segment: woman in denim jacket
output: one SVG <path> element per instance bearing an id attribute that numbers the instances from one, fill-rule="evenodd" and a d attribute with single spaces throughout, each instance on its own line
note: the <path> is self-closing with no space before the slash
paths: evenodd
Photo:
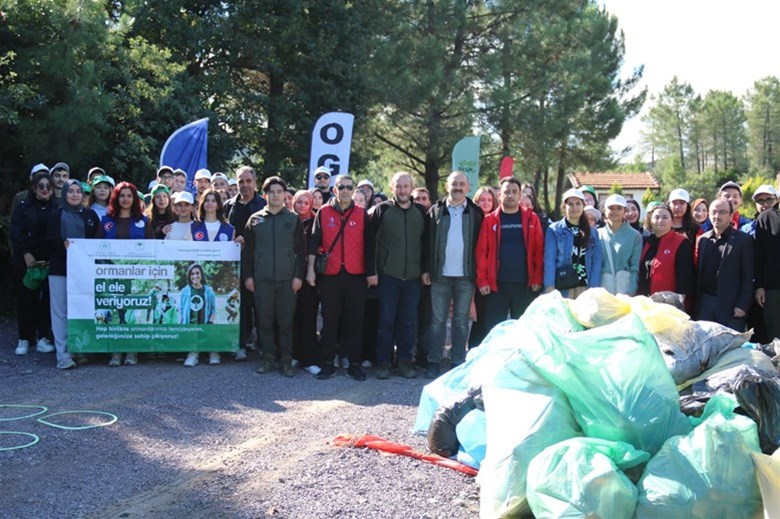
<path id="1" fill-rule="evenodd" d="M 580 190 L 571 189 L 564 193 L 562 207 L 564 218 L 551 224 L 546 232 L 544 262 L 544 284 L 546 293 L 556 289 L 556 276 L 561 269 L 568 267 L 573 268 L 578 277 L 576 286 L 566 289 L 559 289 L 564 297 L 575 298 L 588 288 L 599 287 L 601 282 L 602 260 L 602 249 L 596 229 L 589 226 L 584 213 L 584 196 Z"/>

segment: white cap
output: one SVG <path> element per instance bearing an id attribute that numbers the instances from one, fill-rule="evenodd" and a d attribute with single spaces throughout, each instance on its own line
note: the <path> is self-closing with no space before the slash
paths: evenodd
<path id="1" fill-rule="evenodd" d="M 622 195 L 618 194 L 611 194 L 606 200 L 603 207 L 618 206 L 625 208 L 627 205 L 626 199 Z"/>
<path id="2" fill-rule="evenodd" d="M 374 186 L 372 182 L 371 181 L 367 179 L 362 179 L 357 185 L 357 187 L 361 187 L 365 185 L 370 186 L 372 189 L 373 191 Z"/>
<path id="3" fill-rule="evenodd" d="M 763 194 L 768 194 L 777 197 L 778 193 L 774 187 L 770 185 L 765 184 L 759 186 L 753 194 L 752 199 L 755 201 L 758 195 Z"/>
<path id="4" fill-rule="evenodd" d="M 43 163 L 39 163 L 32 167 L 30 174 L 30 177 L 34 176 L 36 173 L 43 172 L 49 173 L 50 171 L 48 167 L 44 164 Z"/>
<path id="5" fill-rule="evenodd" d="M 568 198 L 574 197 L 579 199 L 583 201 L 584 203 L 585 199 L 584 196 L 581 190 L 574 188 L 567 190 L 563 195 L 561 200 L 565 202 Z"/>
<path id="6" fill-rule="evenodd" d="M 181 192 L 174 193 L 171 198 L 173 199 L 174 204 L 182 202 L 185 202 L 190 204 L 194 204 L 194 200 L 192 194 L 187 191 L 179 191 Z"/>
<path id="7" fill-rule="evenodd" d="M 671 191 L 668 200 L 670 202 L 678 200 L 681 200 L 687 203 L 690 203 L 690 196 L 688 192 L 684 189 L 679 188 Z"/>
<path id="8" fill-rule="evenodd" d="M 212 183 L 215 179 L 219 178 L 223 179 L 227 181 L 228 180 L 227 176 L 224 173 L 218 172 L 216 173 L 214 173 L 211 177 L 211 179 Z"/>
<path id="9" fill-rule="evenodd" d="M 229 178 L 228 181 L 228 185 L 230 186 L 239 184 L 235 178 Z"/>
<path id="10" fill-rule="evenodd" d="M 592 206 L 585 206 L 584 211 L 594 217 L 594 218 L 597 222 L 601 220 L 602 216 L 599 210 Z"/>
<path id="11" fill-rule="evenodd" d="M 316 169 L 314 173 L 315 175 L 319 174 L 324 173 L 330 176 L 332 175 L 331 169 L 325 166 L 321 166 Z"/>
<path id="12" fill-rule="evenodd" d="M 200 179 L 207 179 L 211 180 L 212 174 L 211 176 L 211 172 L 207 169 L 203 168 L 204 169 L 199 169 L 195 174 L 194 178 L 196 181 Z"/>
<path id="13" fill-rule="evenodd" d="M 147 188 L 149 191 L 158 184 L 157 180 L 155 179 L 153 180 L 152 180 L 148 183 L 148 187 Z"/>

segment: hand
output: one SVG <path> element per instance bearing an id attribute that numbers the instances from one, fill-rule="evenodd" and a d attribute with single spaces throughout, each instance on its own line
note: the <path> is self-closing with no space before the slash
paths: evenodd
<path id="1" fill-rule="evenodd" d="M 431 284 L 430 274 L 428 273 L 422 273 L 421 276 L 421 281 L 423 285 L 427 285 L 426 286 Z"/>
<path id="2" fill-rule="evenodd" d="M 539 284 L 533 284 L 532 283 L 531 288 L 533 292 L 537 292 L 543 287 Z"/>
<path id="3" fill-rule="evenodd" d="M 544 292 L 545 293 L 550 293 L 556 289 L 553 287 L 547 287 Z"/>
<path id="4" fill-rule="evenodd" d="M 166 236 L 171 232 L 172 228 L 172 224 L 167 224 L 169 225 L 165 225 L 162 229 L 163 232 Z"/>
<path id="5" fill-rule="evenodd" d="M 480 287 L 479 290 L 480 294 L 484 296 L 489 295 L 491 291 L 489 286 L 482 286 L 484 287 Z"/>
<path id="6" fill-rule="evenodd" d="M 315 285 L 316 287 L 316 275 L 313 270 L 313 268 L 309 268 L 306 276 L 306 280 L 310 286 L 314 287 Z"/>
<path id="7" fill-rule="evenodd" d="M 243 236 L 238 235 L 236 236 L 235 236 L 233 241 L 236 243 L 240 244 L 242 247 L 245 241 Z"/>
<path id="8" fill-rule="evenodd" d="M 745 311 L 737 307 L 735 307 L 734 310 L 733 317 L 737 318 L 741 318 L 745 317 L 746 313 Z"/>
<path id="9" fill-rule="evenodd" d="M 755 300 L 757 304 L 763 308 L 765 304 L 765 289 L 763 288 L 757 288 L 755 291 Z"/>
<path id="10" fill-rule="evenodd" d="M 296 293 L 301 289 L 302 285 L 302 280 L 299 278 L 293 278 L 291 285 L 292 293 Z"/>
<path id="11" fill-rule="evenodd" d="M 65 241 L 64 239 L 64 248 L 67 250 L 70 244 L 70 240 L 66 239 Z"/>
<path id="12" fill-rule="evenodd" d="M 377 274 L 372 276 L 367 276 L 367 283 L 369 287 L 378 285 L 378 278 Z"/>
<path id="13" fill-rule="evenodd" d="M 255 292 L 255 286 L 253 278 L 246 278 L 244 282 L 245 288 L 249 291 L 253 293 Z"/>
<path id="14" fill-rule="evenodd" d="M 29 267 L 33 267 L 35 265 L 36 261 L 35 257 L 30 253 L 25 253 L 23 257 L 26 265 L 29 269 Z"/>

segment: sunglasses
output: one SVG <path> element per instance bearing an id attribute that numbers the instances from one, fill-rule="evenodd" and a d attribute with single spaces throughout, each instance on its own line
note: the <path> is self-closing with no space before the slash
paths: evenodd
<path id="1" fill-rule="evenodd" d="M 756 202 L 757 203 L 763 205 L 765 205 L 771 203 L 773 204 L 775 200 L 772 198 L 765 198 L 761 199 L 757 199 Z"/>
<path id="2" fill-rule="evenodd" d="M 336 187 L 339 191 L 346 190 L 344 189 L 352 191 L 354 188 L 354 186 L 340 185 Z"/>
<path id="3" fill-rule="evenodd" d="M 38 183 L 36 187 L 41 190 L 50 190 L 51 188 L 51 184 L 47 183 Z"/>
<path id="4" fill-rule="evenodd" d="M 319 175 L 315 175 L 315 179 L 318 180 L 329 179 L 330 177 L 329 175 L 323 174 L 317 174 Z"/>

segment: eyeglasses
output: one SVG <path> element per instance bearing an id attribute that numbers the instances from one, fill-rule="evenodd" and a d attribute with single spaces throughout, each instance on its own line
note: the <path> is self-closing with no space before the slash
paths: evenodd
<path id="1" fill-rule="evenodd" d="M 47 183 L 38 183 L 36 187 L 41 190 L 50 190 L 51 188 L 51 184 Z"/>
<path id="2" fill-rule="evenodd" d="M 340 185 L 336 187 L 339 191 L 346 190 L 344 189 L 352 191 L 354 188 L 354 186 L 350 185 Z"/>
<path id="3" fill-rule="evenodd" d="M 330 177 L 329 175 L 323 174 L 317 174 L 316 176 L 315 174 L 315 179 L 318 180 L 329 179 Z"/>
<path id="4" fill-rule="evenodd" d="M 770 197 L 766 198 L 760 199 L 755 200 L 757 204 L 764 205 L 770 204 L 774 205 L 775 201 L 775 199 Z"/>

